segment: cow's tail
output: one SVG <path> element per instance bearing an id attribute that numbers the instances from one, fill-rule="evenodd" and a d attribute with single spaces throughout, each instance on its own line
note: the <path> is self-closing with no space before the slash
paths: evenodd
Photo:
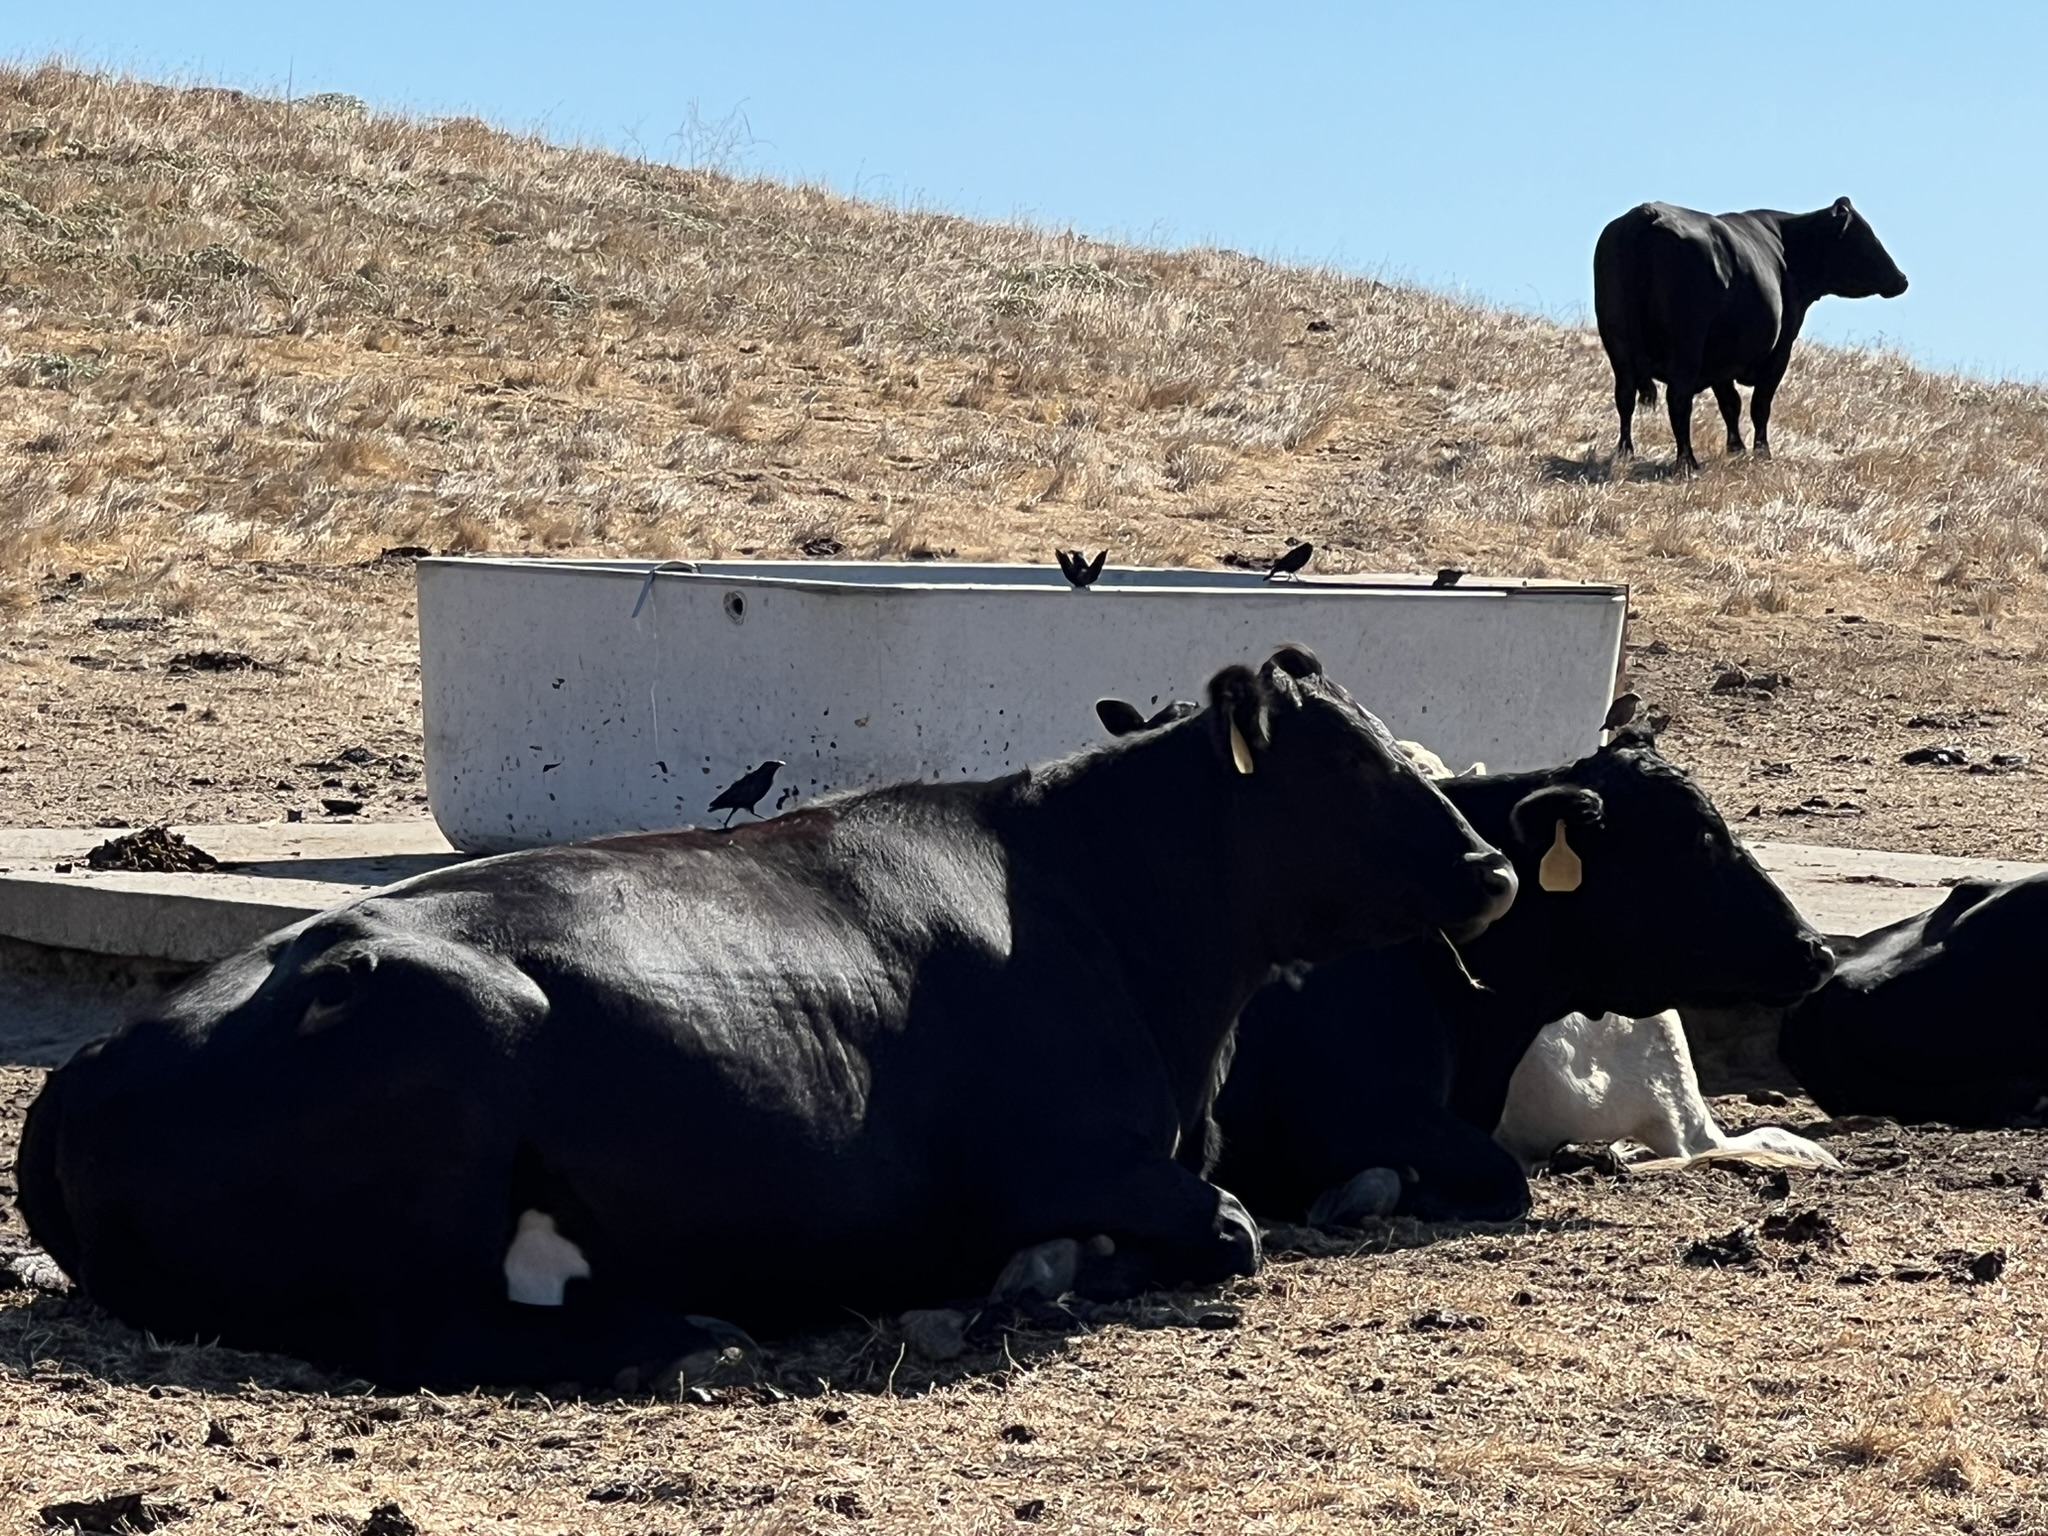
<path id="1" fill-rule="evenodd" d="M 1594 275 L 1595 315 L 1600 338 L 1618 379 L 1634 378 L 1637 405 L 1652 408 L 1657 400 L 1656 384 L 1644 362 L 1636 328 L 1636 305 L 1629 297 L 1638 267 L 1637 250 L 1647 225 L 1655 221 L 1656 209 L 1647 203 L 1613 220 L 1603 230 L 1595 246 Z"/>

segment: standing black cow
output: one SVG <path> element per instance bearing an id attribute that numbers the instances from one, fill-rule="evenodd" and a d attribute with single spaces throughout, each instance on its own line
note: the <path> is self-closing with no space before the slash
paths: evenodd
<path id="1" fill-rule="evenodd" d="M 1003 780 L 858 791 L 728 833 L 688 830 L 531 851 L 434 872 L 315 917 L 218 966 L 52 1075 L 29 1113 L 18 1161 L 19 1203 L 34 1236 L 93 1299 L 156 1335 L 280 1349 L 388 1382 L 608 1380 L 621 1368 L 657 1369 L 716 1340 L 691 1313 L 769 1325 L 984 1292 L 1013 1253 L 1049 1245 L 1013 1275 L 1099 1295 L 1249 1272 L 1260 1262 L 1256 1231 L 1237 1201 L 1174 1160 L 1199 1117 L 1236 1014 L 1275 962 L 1486 924 L 1514 898 L 1514 875 L 1306 651 L 1282 648 L 1259 673 L 1233 666 L 1215 675 L 1201 717 Z"/>
<path id="2" fill-rule="evenodd" d="M 1779 1044 L 1780 1055 L 1802 1085 L 1830 1115 L 1864 1113 L 1971 1126 L 1998 1126 L 2048 1117 L 2048 1019 L 2039 971 L 2042 936 L 2048 932 L 2048 874 L 2011 882 L 1965 881 L 1956 885 L 1939 906 L 1848 942 L 1834 979 L 1786 1016 Z"/>
<path id="3" fill-rule="evenodd" d="M 1219 1144 L 1213 1174 L 1263 1216 L 1348 1220 L 1388 1192 L 1380 1181 L 1349 1187 L 1364 1170 L 1405 1170 L 1398 1209 L 1431 1219 L 1509 1219 L 1527 1210 L 1528 1189 L 1520 1164 L 1492 1140 L 1516 1065 L 1543 1026 L 1569 1012 L 1648 1014 L 1670 1007 L 1792 1002 L 1826 980 L 1833 957 L 1688 776 L 1659 753 L 1649 732 L 1634 727 L 1588 757 L 1554 771 L 1445 779 L 1439 786 L 1484 837 L 1514 857 L 1523 893 L 1483 937 L 1454 948 L 1438 937 L 1289 970 L 1247 1005 L 1214 1113 Z M 1109 729 L 1132 728 L 1135 710 L 1097 707 Z"/>
<path id="4" fill-rule="evenodd" d="M 1700 388 L 1711 388 L 1726 423 L 1728 452 L 1743 452 L 1737 382 L 1753 386 L 1751 413 L 1758 456 L 1769 457 L 1768 425 L 1772 401 L 1809 307 L 1823 296 L 1892 298 L 1906 292 L 1908 282 L 1864 219 L 1844 196 L 1827 208 L 1803 214 L 1761 210 L 1715 216 L 1662 203 L 1642 204 L 1606 225 L 1594 254 L 1595 311 L 1600 336 L 1613 370 L 1621 455 L 1633 454 L 1632 421 L 1636 403 L 1655 404 L 1655 379 L 1666 383 L 1668 409 L 1681 471 L 1697 471 L 1690 430 L 1692 402 Z"/>

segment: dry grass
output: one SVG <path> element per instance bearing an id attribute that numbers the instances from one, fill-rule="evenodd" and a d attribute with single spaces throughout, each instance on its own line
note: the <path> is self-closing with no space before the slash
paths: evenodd
<path id="1" fill-rule="evenodd" d="M 1652 571 L 1664 599 L 1737 614 L 1810 610 L 1837 580 L 1991 621 L 2033 611 L 2048 547 L 2048 395 L 1920 371 L 1892 355 L 1805 349 L 1780 413 L 1782 458 L 1771 465 L 1717 463 L 1694 485 L 1613 472 L 1605 363 L 1590 334 L 1406 288 L 1214 250 L 1153 251 L 854 202 L 814 189 L 654 165 L 497 132 L 471 119 L 423 121 L 366 112 L 343 97 L 288 104 L 212 89 L 179 89 L 45 67 L 0 69 L 0 367 L 12 440 L 0 445 L 0 584 L 17 608 L 50 573 L 118 561 L 348 560 L 392 544 L 656 553 L 788 553 L 823 522 L 854 556 L 896 552 L 905 515 L 958 553 L 1039 558 L 1055 542 L 1206 559 L 1292 531 L 1321 535 L 1327 566 L 1426 566 L 1453 560 L 1614 576 Z M 1204 525 L 1178 541 L 1166 532 L 1194 511 Z"/>

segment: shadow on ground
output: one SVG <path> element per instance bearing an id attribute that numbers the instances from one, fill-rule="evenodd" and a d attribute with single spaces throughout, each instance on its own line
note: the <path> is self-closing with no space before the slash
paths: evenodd
<path id="1" fill-rule="evenodd" d="M 848 1326 L 765 1343 L 758 1351 L 731 1351 L 715 1368 L 658 1394 L 706 1406 L 736 1406 L 830 1393 L 909 1395 L 970 1378 L 1000 1376 L 1061 1354 L 1070 1342 L 1103 1327 L 1229 1329 L 1239 1326 L 1242 1301 L 1257 1291 L 1253 1288 L 1152 1294 L 1119 1304 L 1065 1303 L 993 1307 L 962 1315 L 957 1356 L 934 1361 L 912 1345 L 903 1319 L 856 1320 Z M 290 1357 L 238 1350 L 203 1341 L 167 1342 L 130 1328 L 75 1291 L 4 1289 L 10 1277 L 0 1268 L 0 1372 L 34 1380 L 167 1388 L 229 1395 L 280 1391 L 321 1395 L 373 1395 L 372 1383 L 326 1371 Z M 601 1383 L 552 1383 L 543 1394 L 553 1400 L 648 1399 L 656 1394 Z M 512 1401 L 534 1395 L 528 1391 L 492 1393 Z"/>
<path id="2" fill-rule="evenodd" d="M 1546 455 L 1538 463 L 1538 475 L 1542 480 L 1561 483 L 1606 484 L 1618 478 L 1633 482 L 1666 482 L 1678 477 L 1675 463 L 1648 460 L 1638 457 L 1624 462 L 1618 476 L 1614 457 L 1589 453 L 1580 456 Z"/>

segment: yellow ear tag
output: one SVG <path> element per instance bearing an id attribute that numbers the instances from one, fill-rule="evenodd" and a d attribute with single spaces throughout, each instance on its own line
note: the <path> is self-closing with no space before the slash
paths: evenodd
<path id="1" fill-rule="evenodd" d="M 1582 862 L 1567 841 L 1565 823 L 1561 819 L 1555 823 L 1555 834 L 1553 843 L 1539 864 L 1539 886 L 1546 892 L 1560 893 L 1574 891 L 1581 886 L 1583 875 Z"/>
<path id="2" fill-rule="evenodd" d="M 1243 775 L 1251 775 L 1254 770 L 1254 763 L 1248 744 L 1236 723 L 1232 721 L 1229 727 L 1229 737 L 1233 762 L 1238 772 Z"/>

